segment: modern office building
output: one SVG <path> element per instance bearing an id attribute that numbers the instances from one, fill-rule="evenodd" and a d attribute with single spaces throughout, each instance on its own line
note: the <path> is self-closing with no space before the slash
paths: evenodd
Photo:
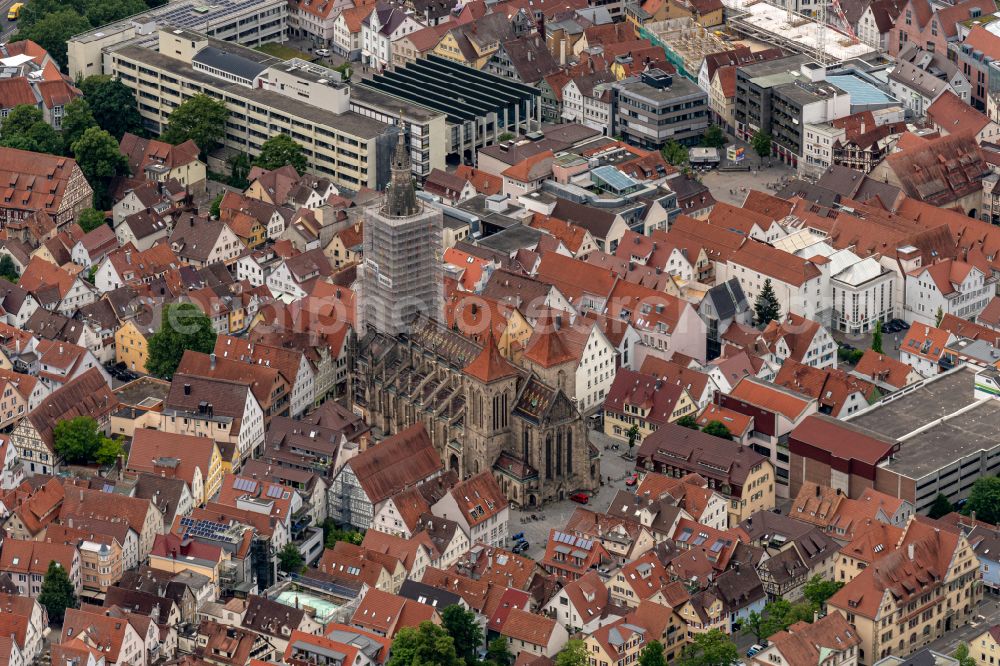
<path id="1" fill-rule="evenodd" d="M 709 124 L 708 95 L 695 84 L 682 77 L 674 77 L 659 69 L 653 69 L 642 73 L 637 77 L 629 77 L 613 85 L 613 120 L 616 134 L 620 134 L 627 142 L 645 148 L 658 149 L 670 140 L 685 144 L 696 144 L 702 137 Z"/>
<path id="2" fill-rule="evenodd" d="M 391 169 L 392 177 L 381 206 L 366 210 L 364 226 L 364 264 L 361 268 L 365 324 L 386 335 L 392 336 L 407 332 L 412 321 L 418 313 L 434 321 L 441 318 L 443 303 L 442 297 L 443 287 L 440 243 L 442 238 L 443 214 L 440 210 L 425 205 L 416 197 L 405 130 L 400 127 Z"/>
<path id="3" fill-rule="evenodd" d="M 151 133 L 160 133 L 166 125 L 171 112 L 186 99 L 201 92 L 224 102 L 229 110 L 224 146 L 255 156 L 266 139 L 284 132 L 303 146 L 311 171 L 328 177 L 339 187 L 356 190 L 362 187 L 382 189 L 388 181 L 395 133 L 389 125 L 350 110 L 350 90 L 337 72 L 297 59 L 282 61 L 249 48 L 211 38 L 197 32 L 169 27 L 159 30 L 157 48 L 130 43 L 109 50 L 107 71 L 134 90 L 141 114 Z"/>
<path id="4" fill-rule="evenodd" d="M 445 151 L 449 155 L 460 155 L 468 164 L 476 159 L 477 149 L 498 142 L 498 137 L 507 133 L 526 134 L 539 130 L 541 123 L 541 94 L 537 89 L 433 55 L 374 76 L 358 84 L 357 88 L 377 91 L 398 100 L 397 104 L 404 106 L 418 106 L 446 115 Z"/>
<path id="5" fill-rule="evenodd" d="M 771 132 L 771 91 L 774 87 L 797 80 L 807 80 L 802 73 L 803 66 L 814 66 L 813 60 L 807 55 L 797 55 L 784 58 L 742 66 L 737 69 L 736 78 L 735 114 L 737 137 L 748 140 L 758 131 Z"/>
<path id="6" fill-rule="evenodd" d="M 282 42 L 286 39 L 288 4 L 285 0 L 178 0 L 74 36 L 68 42 L 68 67 L 71 78 L 76 78 L 99 74 L 111 74 L 108 52 L 113 48 L 127 43 L 153 48 L 157 45 L 159 29 L 166 26 L 197 31 L 211 38 L 253 46 L 269 42 Z"/>

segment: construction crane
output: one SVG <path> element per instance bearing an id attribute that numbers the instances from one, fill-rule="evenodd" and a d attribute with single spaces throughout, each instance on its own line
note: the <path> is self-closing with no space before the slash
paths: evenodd
<path id="1" fill-rule="evenodd" d="M 856 44 L 860 41 L 843 11 L 839 0 L 831 0 L 831 3 L 838 17 L 842 21 L 846 31 L 851 40 L 851 44 Z"/>

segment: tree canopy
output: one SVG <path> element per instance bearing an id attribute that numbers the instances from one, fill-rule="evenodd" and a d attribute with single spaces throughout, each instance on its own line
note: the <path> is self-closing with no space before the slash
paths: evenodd
<path id="1" fill-rule="evenodd" d="M 476 620 L 474 612 L 464 610 L 461 606 L 452 605 L 443 609 L 441 613 L 442 625 L 454 642 L 456 654 L 465 661 L 466 666 L 477 666 L 477 652 L 484 640 L 482 629 Z"/>
<path id="2" fill-rule="evenodd" d="M 287 573 L 297 573 L 301 571 L 305 563 L 304 558 L 298 547 L 293 543 L 289 541 L 278 554 L 278 565 L 280 570 Z"/>
<path id="3" fill-rule="evenodd" d="M 162 313 L 160 329 L 149 338 L 146 372 L 168 379 L 171 378 L 178 366 L 185 350 L 189 349 L 203 353 L 211 353 L 214 349 L 217 335 L 213 328 L 211 320 L 192 303 L 166 304 Z"/>
<path id="4" fill-rule="evenodd" d="M 667 666 L 667 662 L 664 653 L 664 647 L 659 641 L 653 640 L 646 644 L 640 653 L 638 662 L 640 666 Z"/>
<path id="5" fill-rule="evenodd" d="M 120 152 L 118 142 L 109 132 L 92 126 L 86 130 L 72 146 L 72 151 L 77 163 L 93 190 L 95 206 L 108 209 L 112 203 L 109 189 L 111 180 L 119 175 L 127 173 L 128 169 L 127 158 Z"/>
<path id="6" fill-rule="evenodd" d="M 711 420 L 702 428 L 702 432 L 717 437 L 728 440 L 732 440 L 732 434 L 726 425 L 720 421 L 715 420 Z"/>
<path id="7" fill-rule="evenodd" d="M 953 506 L 946 496 L 942 493 L 938 493 L 928 510 L 928 516 L 933 519 L 940 518 L 950 513 L 954 510 Z"/>
<path id="8" fill-rule="evenodd" d="M 3 254 L 0 258 L 0 277 L 1 277 L 13 283 L 17 282 L 19 278 L 19 271 L 15 263 L 9 254 Z"/>
<path id="9" fill-rule="evenodd" d="M 781 315 L 781 309 L 776 296 L 774 290 L 771 280 L 767 278 L 755 302 L 754 309 L 759 325 L 765 325 L 771 321 L 780 319 Z"/>
<path id="10" fill-rule="evenodd" d="M 970 655 L 970 651 L 967 643 L 961 642 L 957 647 L 953 655 L 958 662 L 960 666 L 977 666 L 977 661 Z"/>
<path id="11" fill-rule="evenodd" d="M 89 103 L 83 98 L 78 98 L 65 105 L 61 128 L 64 154 L 72 154 L 72 146 L 83 134 L 89 128 L 98 126 Z"/>
<path id="12" fill-rule="evenodd" d="M 445 629 L 426 620 L 417 627 L 405 627 L 398 632 L 393 641 L 386 666 L 465 666 L 464 661 L 456 654 L 454 642 Z"/>
<path id="13" fill-rule="evenodd" d="M 750 143 L 753 148 L 761 158 L 770 156 L 772 147 L 772 139 L 771 135 L 763 131 L 758 131 L 753 136 Z"/>
<path id="14" fill-rule="evenodd" d="M 84 78 L 79 87 L 85 96 L 93 117 L 100 128 L 105 130 L 119 141 L 126 132 L 140 135 L 143 131 L 143 122 L 138 110 L 137 102 L 133 92 L 119 80 L 100 75 Z"/>
<path id="15" fill-rule="evenodd" d="M 489 642 L 487 649 L 487 661 L 494 666 L 511 666 L 514 660 L 514 658 L 510 650 L 507 639 L 503 637 L 499 637 Z"/>
<path id="16" fill-rule="evenodd" d="M 29 151 L 56 154 L 62 154 L 62 139 L 57 131 L 50 126 L 44 119 L 43 112 L 35 106 L 26 104 L 14 107 L 0 126 L 0 145 Z"/>
<path id="17" fill-rule="evenodd" d="M 689 414 L 682 417 L 676 421 L 676 425 L 691 429 L 698 430 L 699 428 L 696 417 L 691 414 Z"/>
<path id="18" fill-rule="evenodd" d="M 589 658 L 586 649 L 586 645 L 583 640 L 577 639 L 570 639 L 563 648 L 556 656 L 555 661 L 555 666 L 588 666 L 589 662 Z"/>
<path id="19" fill-rule="evenodd" d="M 995 525 L 1000 523 L 1000 477 L 994 476 L 990 477 L 983 477 L 975 481 L 971 489 L 968 501 L 963 511 L 969 513 L 975 512 L 976 518 Z"/>
<path id="20" fill-rule="evenodd" d="M 168 119 L 167 129 L 160 138 L 175 145 L 191 140 L 198 145 L 203 157 L 220 145 L 225 136 L 225 126 L 229 113 L 224 103 L 204 94 L 196 94 L 185 101 L 172 111 Z"/>
<path id="21" fill-rule="evenodd" d="M 675 663 L 681 666 L 729 666 L 735 664 L 739 659 L 739 654 L 735 643 L 725 634 L 716 628 L 708 632 L 694 635 L 692 641 L 684 650 L 681 656 Z"/>
<path id="22" fill-rule="evenodd" d="M 104 213 L 93 208 L 87 208 L 80 212 L 77 218 L 77 222 L 84 232 L 89 232 L 107 223 L 107 219 Z"/>
<path id="23" fill-rule="evenodd" d="M 878 321 L 873 331 L 871 346 L 872 350 L 879 354 L 883 353 L 883 340 L 882 325 L 881 321 Z"/>
<path id="24" fill-rule="evenodd" d="M 277 169 L 290 164 L 300 173 L 304 173 L 307 167 L 307 161 L 301 145 L 285 134 L 278 134 L 266 140 L 262 145 L 260 153 L 254 161 L 254 165 L 269 170 Z"/>
<path id="25" fill-rule="evenodd" d="M 661 154 L 666 161 L 675 166 L 680 166 L 686 164 L 689 158 L 688 149 L 671 138 L 665 144 L 661 150 Z"/>
<path id="26" fill-rule="evenodd" d="M 812 604 L 815 610 L 819 611 L 823 609 L 828 599 L 843 587 L 844 582 L 825 579 L 819 575 L 815 575 L 803 586 L 803 594 L 806 600 Z"/>
<path id="27" fill-rule="evenodd" d="M 717 125 L 713 124 L 708 127 L 703 135 L 702 144 L 707 147 L 721 148 L 726 145 L 727 139 L 724 131 Z"/>
<path id="28" fill-rule="evenodd" d="M 50 622 L 62 623 L 67 608 L 75 608 L 79 605 L 73 585 L 63 567 L 55 561 L 51 561 L 44 578 L 37 599 L 39 603 L 46 608 Z"/>
<path id="29" fill-rule="evenodd" d="M 121 444 L 105 436 L 94 418 L 87 416 L 79 416 L 56 423 L 53 434 L 55 451 L 69 463 L 89 464 L 96 462 L 102 465 L 111 464 L 122 452 Z"/>

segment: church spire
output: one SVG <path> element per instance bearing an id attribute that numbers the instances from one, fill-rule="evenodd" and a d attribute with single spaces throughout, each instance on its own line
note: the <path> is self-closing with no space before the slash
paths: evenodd
<path id="1" fill-rule="evenodd" d="M 391 179 L 387 191 L 383 211 L 387 215 L 391 217 L 408 217 L 416 214 L 420 211 L 413 183 L 409 148 L 401 115 L 398 124 L 398 139 L 391 168 Z"/>

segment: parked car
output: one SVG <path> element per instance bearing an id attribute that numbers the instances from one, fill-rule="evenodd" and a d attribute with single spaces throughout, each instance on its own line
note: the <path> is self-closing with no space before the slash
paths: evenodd
<path id="1" fill-rule="evenodd" d="M 322 48 L 321 49 L 317 49 L 313 52 L 318 56 L 323 57 L 327 57 L 330 56 L 330 52 L 328 49 Z"/>
<path id="2" fill-rule="evenodd" d="M 634 486 L 638 483 L 639 477 L 638 473 L 634 473 L 628 477 L 625 482 L 626 486 L 630 487 Z"/>
<path id="3" fill-rule="evenodd" d="M 524 534 L 523 532 L 519 532 L 510 537 L 515 541 L 520 541 L 524 540 Z"/>
<path id="4" fill-rule="evenodd" d="M 582 504 L 588 504 L 589 500 L 589 496 L 586 494 L 581 492 L 570 495 L 569 499 L 575 502 Z"/>
<path id="5" fill-rule="evenodd" d="M 759 644 L 753 644 L 746 653 L 747 657 L 752 657 L 763 650 L 765 647 Z"/>
<path id="6" fill-rule="evenodd" d="M 513 554 L 519 554 L 526 551 L 530 546 L 529 542 L 525 541 L 519 541 L 512 549 Z"/>

